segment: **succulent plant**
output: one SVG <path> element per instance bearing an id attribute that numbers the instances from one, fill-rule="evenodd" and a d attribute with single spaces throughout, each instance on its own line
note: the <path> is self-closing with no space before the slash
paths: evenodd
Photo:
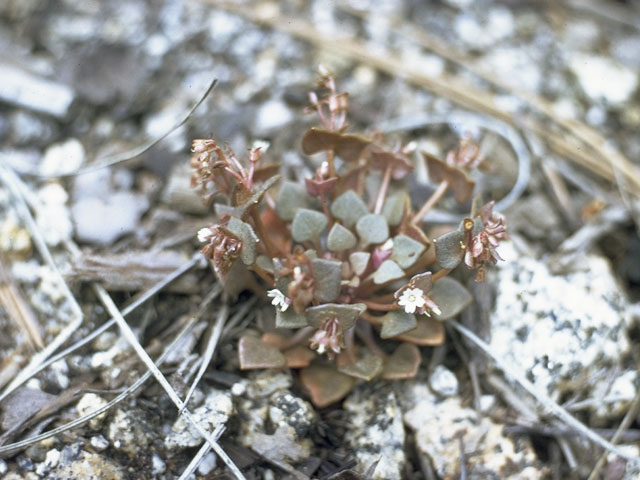
<path id="1" fill-rule="evenodd" d="M 412 378 L 422 361 L 419 347 L 440 345 L 444 340 L 444 321 L 460 313 L 473 299 L 463 284 L 446 275 L 461 263 L 476 271 L 476 281 L 484 280 L 486 264 L 498 261 L 496 246 L 507 236 L 504 217 L 492 211 L 493 202 L 480 207 L 475 199 L 471 213 L 456 229 L 431 241 L 423 228 L 423 217 L 449 190 L 460 204 L 470 200 L 474 184 L 467 172 L 482 165 L 479 149 L 468 136 L 462 139 L 459 149 L 450 152 L 444 162 L 424 152 L 431 180 L 439 186 L 414 214 L 405 181 L 413 168 L 408 148 L 385 146 L 380 135 L 347 134 L 348 94 L 337 92 L 333 77 L 323 70 L 319 85 L 324 95 L 310 94 L 311 108 L 318 116 L 322 127 L 309 129 L 302 138 L 302 153 L 310 155 L 322 152 L 327 157 L 312 177 L 300 182 L 280 179 L 278 163 L 263 164 L 260 148 L 251 149 L 247 161 L 242 163 L 231 151 L 223 149 L 212 139 L 194 140 L 192 149 L 193 187 L 198 187 L 205 199 L 226 198 L 226 202 L 216 203 L 217 223 L 198 231 L 198 239 L 205 243 L 202 251 L 224 284 L 237 284 L 241 270 L 255 271 L 274 307 L 276 332 L 266 332 L 260 337 L 249 332 L 240 338 L 238 350 L 241 369 L 295 367 L 314 404 L 321 407 L 342 399 L 359 380 Z"/>

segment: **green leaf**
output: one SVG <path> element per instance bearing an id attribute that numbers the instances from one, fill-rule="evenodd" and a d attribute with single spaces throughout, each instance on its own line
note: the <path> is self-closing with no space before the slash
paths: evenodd
<path id="1" fill-rule="evenodd" d="M 312 366 L 300 370 L 300 380 L 308 392 L 314 405 L 320 409 L 340 400 L 353 388 L 354 383 L 354 379 L 331 368 L 316 366 Z"/>
<path id="2" fill-rule="evenodd" d="M 311 260 L 315 282 L 314 289 L 314 296 L 321 302 L 329 302 L 335 300 L 338 296 L 340 292 L 342 271 L 342 265 L 341 261 L 318 258 Z"/>
<path id="3" fill-rule="evenodd" d="M 248 224 L 235 217 L 231 217 L 227 226 L 230 231 L 240 238 L 242 242 L 242 246 L 240 254 L 240 258 L 245 265 L 253 265 L 256 260 L 256 245 L 259 239 L 252 227 Z"/>
<path id="4" fill-rule="evenodd" d="M 366 244 L 380 244 L 389 238 L 389 230 L 387 222 L 384 216 L 376 214 L 369 214 L 362 217 L 357 221 L 356 228 L 359 238 Z"/>
<path id="5" fill-rule="evenodd" d="M 464 242 L 463 244 L 464 236 L 463 231 L 455 230 L 438 237 L 435 241 L 436 253 L 437 260 L 441 267 L 447 269 L 453 269 L 460 263 L 465 253 Z"/>
<path id="6" fill-rule="evenodd" d="M 333 201 L 331 205 L 331 212 L 334 217 L 340 220 L 345 227 L 350 228 L 362 217 L 368 214 L 369 212 L 364 202 L 356 192 L 352 190 L 347 190 Z"/>
<path id="7" fill-rule="evenodd" d="M 278 217 L 285 221 L 291 221 L 294 219 L 296 212 L 299 208 L 307 208 L 311 206 L 311 198 L 307 193 L 305 188 L 302 184 L 287 181 L 281 187 L 277 197 L 275 210 Z"/>
<path id="8" fill-rule="evenodd" d="M 336 304 L 328 303 L 326 304 L 310 307 L 306 309 L 307 319 L 310 325 L 316 328 L 322 328 L 325 320 L 335 318 L 339 319 L 341 332 L 354 326 L 359 317 L 366 309 L 366 305 L 362 304 Z"/>
<path id="9" fill-rule="evenodd" d="M 362 274 L 366 269 L 368 265 L 370 258 L 371 254 L 368 252 L 354 252 L 349 255 L 349 261 L 351 265 L 353 272 L 358 276 Z"/>
<path id="10" fill-rule="evenodd" d="M 407 379 L 415 377 L 422 359 L 418 347 L 412 344 L 406 343 L 402 343 L 386 361 L 382 375 L 385 380 L 403 379 Z"/>
<path id="11" fill-rule="evenodd" d="M 300 243 L 307 241 L 317 241 L 321 233 L 326 227 L 328 222 L 325 215 L 317 211 L 301 208 L 296 213 L 292 225 L 292 236 L 295 241 Z"/>
<path id="12" fill-rule="evenodd" d="M 417 322 L 415 315 L 407 313 L 402 310 L 395 310 L 390 312 L 383 317 L 383 322 L 380 337 L 384 339 L 391 338 L 416 328 Z"/>
<path id="13" fill-rule="evenodd" d="M 338 371 L 353 377 L 369 381 L 378 375 L 382 371 L 383 365 L 383 359 L 376 355 L 366 352 L 365 352 L 362 357 L 353 363 L 344 365 L 338 368 Z"/>
<path id="14" fill-rule="evenodd" d="M 278 368 L 286 366 L 286 360 L 284 356 L 276 347 L 266 344 L 260 339 L 249 335 L 245 335 L 239 340 L 238 351 L 241 370 L 268 368 Z"/>
<path id="15" fill-rule="evenodd" d="M 449 277 L 444 277 L 435 282 L 428 296 L 436 303 L 442 314 L 431 314 L 437 319 L 443 321 L 455 316 L 467 307 L 472 301 L 472 296 L 464 286 L 454 279 Z"/>
<path id="16" fill-rule="evenodd" d="M 387 221 L 390 226 L 396 226 L 401 223 L 405 208 L 408 203 L 408 194 L 404 191 L 401 190 L 389 196 L 385 201 L 382 212 Z"/>
<path id="17" fill-rule="evenodd" d="M 401 268 L 406 269 L 412 266 L 424 251 L 426 247 L 421 243 L 405 235 L 401 234 L 393 238 L 393 247 L 391 259 L 395 261 Z"/>
<path id="18" fill-rule="evenodd" d="M 306 327 L 308 324 L 305 314 L 297 314 L 293 308 L 289 308 L 283 312 L 279 309 L 276 309 L 276 327 L 279 328 L 296 329 Z"/>
<path id="19" fill-rule="evenodd" d="M 327 241 L 327 246 L 330 251 L 335 252 L 344 251 L 353 248 L 356 244 L 357 240 L 354 234 L 349 230 L 338 223 L 335 223 L 328 234 Z"/>
<path id="20" fill-rule="evenodd" d="M 374 284 L 383 284 L 393 280 L 401 279 L 405 274 L 403 270 L 392 260 L 385 260 L 374 274 L 373 278 Z"/>

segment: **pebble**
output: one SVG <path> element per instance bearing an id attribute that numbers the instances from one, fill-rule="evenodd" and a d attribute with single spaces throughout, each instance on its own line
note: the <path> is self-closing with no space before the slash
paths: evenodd
<path id="1" fill-rule="evenodd" d="M 62 479 L 90 479 L 121 480 L 125 478 L 121 467 L 112 461 L 98 454 L 82 451 L 77 459 L 67 464 L 60 466 L 55 472 L 55 478 Z"/>
<path id="2" fill-rule="evenodd" d="M 8 467 L 6 461 L 2 459 L 0 459 L 0 475 L 4 475 L 8 470 Z"/>
<path id="3" fill-rule="evenodd" d="M 502 434 L 503 426 L 495 423 L 488 417 L 480 415 L 472 409 L 462 406 L 462 400 L 458 397 L 450 397 L 441 401 L 431 393 L 425 385 L 417 382 L 407 385 L 407 395 L 413 398 L 413 407 L 404 414 L 404 422 L 415 431 L 415 438 L 418 450 L 429 457 L 438 477 L 444 480 L 453 480 L 461 477 L 461 445 L 464 450 L 467 478 L 498 478 L 506 480 L 540 480 L 546 477 L 546 468 L 540 468 L 532 447 L 524 438 L 511 439 Z"/>
<path id="4" fill-rule="evenodd" d="M 382 480 L 399 480 L 403 478 L 404 466 L 407 460 L 404 453 L 405 431 L 403 425 L 402 414 L 395 395 L 391 390 L 381 390 L 380 385 L 376 387 L 371 382 L 360 385 L 344 402 L 344 408 L 348 415 L 350 426 L 345 438 L 353 450 L 360 471 L 364 471 L 378 460 L 376 468 L 371 478 Z"/>
<path id="5" fill-rule="evenodd" d="M 166 463 L 156 454 L 155 453 L 152 457 L 152 469 L 154 475 L 158 475 L 164 473 L 166 470 Z"/>
<path id="6" fill-rule="evenodd" d="M 214 452 L 210 452 L 204 456 L 198 466 L 197 470 L 200 475 L 205 476 L 209 475 L 216 467 L 217 463 L 217 456 Z"/>
<path id="7" fill-rule="evenodd" d="M 97 410 L 105 406 L 108 402 L 104 399 L 96 394 L 92 393 L 85 393 L 77 404 L 76 409 L 80 416 L 84 416 Z M 101 426 L 103 421 L 106 416 L 106 412 L 93 418 L 88 423 L 89 427 L 94 430 L 98 430 Z"/>
<path id="8" fill-rule="evenodd" d="M 71 138 L 59 143 L 53 144 L 45 150 L 44 156 L 40 166 L 40 173 L 46 176 L 54 176 L 73 172 L 79 169 L 85 163 L 86 157 L 85 150 L 82 144 L 78 139 Z"/>
<path id="9" fill-rule="evenodd" d="M 455 395 L 458 393 L 458 387 L 459 387 L 457 378 L 454 373 L 442 365 L 437 365 L 429 379 L 429 385 L 434 392 L 442 396 L 447 397 Z"/>
<path id="10" fill-rule="evenodd" d="M 293 114 L 287 105 L 283 102 L 279 100 L 270 100 L 261 105 L 257 111 L 253 129 L 254 133 L 260 136 L 265 135 L 265 136 L 286 125 L 293 120 Z"/>
<path id="11" fill-rule="evenodd" d="M 586 95 L 594 102 L 598 103 L 602 102 L 612 107 L 619 106 L 630 100 L 632 95 L 638 86 L 638 73 L 608 58 L 578 53 L 570 58 L 569 65 Z"/>
<path id="12" fill-rule="evenodd" d="M 109 445 L 109 441 L 102 435 L 99 435 L 91 437 L 90 441 L 90 445 L 94 448 L 99 451 L 102 451 L 107 449 Z"/>
<path id="13" fill-rule="evenodd" d="M 121 409 L 117 409 L 113 415 L 111 421 L 107 427 L 107 437 L 115 448 L 127 454 L 132 458 L 138 457 L 140 451 L 145 451 L 148 445 L 152 442 L 153 430 L 146 420 L 146 417 L 143 411 L 136 409 L 125 411 Z"/>
<path id="14" fill-rule="evenodd" d="M 233 405 L 230 394 L 225 391 L 212 389 L 204 393 L 204 399 L 202 405 L 192 410 L 192 416 L 206 431 L 212 431 L 221 424 L 225 424 L 233 412 Z M 201 436 L 195 428 L 181 415 L 174 423 L 169 434 L 165 437 L 165 446 L 169 449 L 180 449 L 198 446 L 202 444 L 203 440 Z M 197 397 L 191 401 L 197 402 Z"/>

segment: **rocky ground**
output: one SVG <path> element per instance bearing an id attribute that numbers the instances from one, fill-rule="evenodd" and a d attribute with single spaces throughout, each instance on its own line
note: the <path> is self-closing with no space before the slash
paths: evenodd
<path id="1" fill-rule="evenodd" d="M 202 439 L 152 378 L 135 392 L 128 390 L 147 370 L 114 326 L 13 389 L 20 372 L 41 364 L 45 358 L 95 331 L 111 316 L 96 283 L 105 287 L 153 359 L 172 344 L 161 368 L 174 389 L 184 397 L 201 363 L 210 332 L 223 305 L 211 271 L 192 255 L 199 249 L 194 235 L 212 216 L 189 186 L 188 150 L 192 139 L 212 136 L 240 153 L 259 140 L 283 163 L 282 174 L 293 179 L 313 172 L 313 163 L 300 153 L 299 137 L 315 120 L 302 114 L 320 63 L 329 68 L 350 96 L 350 123 L 358 129 L 380 129 L 441 156 L 467 131 L 479 138 L 493 172 L 477 179 L 485 195 L 496 199 L 507 217 L 512 241 L 499 250 L 504 259 L 483 285 L 473 285 L 476 301 L 458 320 L 487 341 L 493 360 L 452 327 L 444 347 L 423 348 L 424 361 L 416 380 L 362 383 L 339 405 L 315 410 L 292 374 L 286 371 L 240 372 L 234 342 L 247 325 L 259 326 L 272 311 L 267 303 L 244 292 L 229 308 L 229 319 L 211 366 L 188 403 L 192 415 L 207 431 L 225 425 L 219 444 L 248 479 L 327 478 L 346 468 L 375 479 L 635 479 L 640 467 L 608 453 L 604 464 L 594 468 L 603 450 L 545 409 L 512 378 L 514 370 L 602 437 L 615 441 L 629 457 L 640 457 L 638 353 L 640 308 L 640 169 L 640 10 L 635 2 L 597 0 L 557 2 L 443 0 L 439 1 L 264 1 L 223 3 L 212 0 L 129 0 L 125 2 L 7 0 L 0 5 L 0 385 L 16 392 L 0 401 L 0 474 L 4 479 L 93 478 L 118 479 L 233 478 L 221 456 L 202 447 Z M 16 442 L 58 428 L 101 407 L 105 413 L 38 442 L 12 446 Z M 138 295 L 183 266 L 186 274 L 143 302 Z M 215 77 L 219 83 L 183 125 L 148 149 L 142 148 L 172 129 L 200 99 Z M 418 199 L 428 190 L 425 166 L 417 160 L 411 195 Z M 430 217 L 434 224 L 455 221 L 461 213 L 447 205 Z"/>

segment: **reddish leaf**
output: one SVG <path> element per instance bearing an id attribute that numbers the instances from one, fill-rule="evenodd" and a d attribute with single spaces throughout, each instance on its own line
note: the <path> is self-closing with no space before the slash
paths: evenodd
<path id="1" fill-rule="evenodd" d="M 407 379 L 415 377 L 422 359 L 418 347 L 412 344 L 406 343 L 402 343 L 386 361 L 382 375 L 383 378 L 388 380 L 403 379 Z"/>
<path id="2" fill-rule="evenodd" d="M 322 129 L 312 128 L 305 133 L 302 140 L 302 149 L 305 154 L 309 155 L 317 153 L 321 151 L 333 150 L 336 154 L 344 160 L 349 162 L 358 160 L 361 156 L 364 150 L 371 144 L 371 140 L 361 135 L 343 134 L 339 132 L 326 130 Z"/>
<path id="3" fill-rule="evenodd" d="M 475 183 L 472 179 L 470 179 L 464 171 L 456 167 L 449 165 L 430 154 L 426 152 L 421 152 L 427 163 L 429 176 L 433 182 L 438 183 L 444 181 L 448 182 L 455 198 L 460 203 L 464 203 L 468 201 L 473 191 Z"/>
<path id="4" fill-rule="evenodd" d="M 307 368 L 302 369 L 300 373 L 300 380 L 309 393 L 312 403 L 317 407 L 322 408 L 338 401 L 348 394 L 353 387 L 355 380 L 351 377 L 341 373 L 331 368 L 316 366 L 312 366 Z"/>
<path id="5" fill-rule="evenodd" d="M 418 324 L 416 328 L 394 338 L 398 340 L 421 346 L 437 346 L 443 344 L 445 337 L 445 330 L 443 324 L 437 320 L 429 317 L 423 317 L 418 320 Z"/>

